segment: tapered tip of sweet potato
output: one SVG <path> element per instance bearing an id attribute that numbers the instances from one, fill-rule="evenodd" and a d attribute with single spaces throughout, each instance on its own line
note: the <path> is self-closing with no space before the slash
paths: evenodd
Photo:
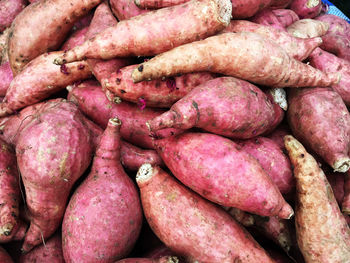
<path id="1" fill-rule="evenodd" d="M 7 223 L 3 225 L 0 229 L 0 235 L 9 236 L 11 235 L 14 225 L 11 223 Z"/>
<path id="2" fill-rule="evenodd" d="M 117 118 L 119 117 L 115 117 L 110 119 L 109 120 L 109 124 L 113 126 L 120 126 L 122 123 L 120 119 Z"/>
<path id="3" fill-rule="evenodd" d="M 333 168 L 335 172 L 347 172 L 349 170 L 350 166 L 350 158 L 348 157 L 342 157 L 344 158 L 340 158 L 335 162 L 334 163 L 332 167 Z"/>
<path id="4" fill-rule="evenodd" d="M 280 106 L 284 111 L 287 111 L 288 108 L 287 97 L 285 90 L 282 88 L 273 88 L 269 90 L 269 91 L 272 97 L 274 102 Z"/>
<path id="5" fill-rule="evenodd" d="M 139 185 L 143 183 L 148 181 L 153 175 L 153 168 L 151 164 L 147 163 L 146 163 L 142 165 L 141 166 L 138 171 L 136 176 L 136 180 Z"/>
<path id="6" fill-rule="evenodd" d="M 231 0 L 215 0 L 216 3 L 218 7 L 219 13 L 219 21 L 223 23 L 226 26 L 228 26 L 230 22 L 232 14 L 232 4 Z"/>
<path id="7" fill-rule="evenodd" d="M 294 214 L 294 212 L 291 206 L 287 203 L 285 203 L 280 211 L 279 210 L 278 217 L 279 217 L 283 219 L 290 219 Z"/>

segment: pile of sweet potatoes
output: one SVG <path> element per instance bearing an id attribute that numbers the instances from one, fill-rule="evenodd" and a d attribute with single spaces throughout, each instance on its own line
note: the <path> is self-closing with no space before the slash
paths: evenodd
<path id="1" fill-rule="evenodd" d="M 87 0 L 42 0 L 36 1 L 0 0 L 0 262 L 69 262 L 182 263 L 281 262 L 350 262 L 350 116 L 350 25 L 344 19 L 323 13 L 328 8 L 319 0 Z"/>

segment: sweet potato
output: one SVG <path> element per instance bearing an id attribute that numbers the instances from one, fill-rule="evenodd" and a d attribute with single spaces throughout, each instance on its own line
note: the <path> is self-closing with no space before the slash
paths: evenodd
<path id="1" fill-rule="evenodd" d="M 313 19 L 302 19 L 295 22 L 289 26 L 287 28 L 288 33 L 289 33 L 295 37 L 300 38 L 307 38 L 320 37 L 326 34 L 328 30 L 329 26 L 327 23 Z"/>
<path id="2" fill-rule="evenodd" d="M 261 90 L 248 82 L 231 77 L 222 77 L 211 80 L 200 85 L 195 88 L 172 106 L 170 110 L 162 114 L 147 122 L 148 129 L 153 132 L 166 128 L 170 128 L 189 129 L 193 127 L 197 127 L 213 133 L 232 138 L 242 139 L 246 139 L 254 137 L 270 130 L 277 126 L 283 118 L 284 113 L 280 107 L 274 108 L 273 104 Z"/>
<path id="3" fill-rule="evenodd" d="M 0 33 L 10 26 L 12 22 L 15 18 L 25 7 L 27 3 L 25 0 L 1 0 L 0 3 Z"/>
<path id="4" fill-rule="evenodd" d="M 224 29 L 223 32 L 231 32 L 235 33 L 240 32 L 251 32 L 256 33 L 262 36 L 271 40 L 281 46 L 287 53 L 290 57 L 300 61 L 302 61 L 307 58 L 310 53 L 317 47 L 321 45 L 322 41 L 320 37 L 309 39 L 302 39 L 291 36 L 289 33 L 273 28 L 275 27 L 257 24 L 249 21 L 241 20 L 232 20 L 229 25 L 229 26 Z"/>
<path id="5" fill-rule="evenodd" d="M 51 263 L 64 263 L 64 261 L 62 249 L 62 243 L 61 236 L 60 234 L 56 234 L 50 238 L 43 244 L 35 248 L 28 253 L 26 254 L 21 255 L 20 260 L 19 258 L 19 263 L 34 263 L 38 262 L 46 263 L 44 262 Z"/>
<path id="6" fill-rule="evenodd" d="M 62 225 L 63 254 L 66 262 L 111 262 L 123 258 L 130 252 L 136 241 L 140 232 L 142 224 L 142 211 L 138 193 L 135 186 L 132 181 L 124 171 L 120 162 L 120 135 L 119 131 L 121 122 L 117 117 L 109 120 L 107 127 L 102 136 L 96 152 L 90 174 L 88 176 L 75 192 L 70 200 L 65 213 Z"/>
<path id="7" fill-rule="evenodd" d="M 344 186 L 345 174 L 343 173 L 326 173 L 326 176 L 328 181 L 331 186 L 335 197 L 339 206 L 341 207 L 344 197 Z"/>
<path id="8" fill-rule="evenodd" d="M 322 71 L 327 72 L 339 72 L 343 75 L 339 83 L 335 85 L 332 85 L 332 87 L 342 98 L 346 105 L 350 105 L 350 61 L 345 60 L 338 57 L 319 48 L 318 48 L 313 52 L 311 53 L 309 59 L 310 63 L 313 67 L 317 68 Z"/>
<path id="9" fill-rule="evenodd" d="M 72 103 L 64 101 L 57 103 L 37 116 L 19 135 L 16 146 L 16 150 L 18 166 L 21 174 L 26 194 L 26 201 L 30 216 L 31 222 L 30 227 L 26 235 L 22 250 L 27 252 L 54 233 L 60 224 L 64 213 L 69 192 L 74 183 L 83 173 L 89 165 L 91 160 L 93 147 L 91 135 L 89 130 L 84 123 L 84 117 L 77 107 Z"/>
<path id="10" fill-rule="evenodd" d="M 145 258 L 128 258 L 120 260 L 114 263 L 178 263 L 179 261 L 177 257 L 171 256 L 168 256 L 157 259 Z"/>
<path id="11" fill-rule="evenodd" d="M 329 26 L 328 34 L 334 34 L 338 35 L 349 36 L 350 32 L 350 24 L 343 19 L 335 15 L 331 14 L 324 14 L 315 18 L 316 20 L 321 21 L 330 25 Z"/>
<path id="12" fill-rule="evenodd" d="M 295 215 L 297 239 L 299 247 L 303 255 L 306 262 L 347 262 L 350 257 L 350 230 L 345 219 L 341 213 L 335 199 L 331 188 L 323 172 L 315 160 L 296 139 L 291 136 L 285 136 L 285 145 L 294 168 L 294 174 L 296 178 L 297 193 L 296 200 L 296 210 Z"/>
<path id="13" fill-rule="evenodd" d="M 285 136 L 292 133 L 291 132 L 288 126 L 284 123 L 283 123 L 280 125 L 270 133 L 265 136 L 275 142 L 280 148 L 283 152 L 285 150 L 284 141 L 284 136 Z"/>
<path id="14" fill-rule="evenodd" d="M 57 57 L 54 62 L 57 64 L 62 64 L 86 58 L 91 58 L 108 59 L 116 57 L 141 56 L 148 56 L 157 54 L 169 50 L 174 47 L 210 36 L 222 30 L 229 24 L 232 5 L 229 0 L 193 0 L 184 4 L 157 10 L 136 17 L 132 19 L 120 21 L 116 26 L 108 28 L 83 44 Z M 147 32 L 151 32 L 151 36 L 145 33 L 144 27 L 147 27 Z M 161 28 L 158 24 L 162 24 Z"/>
<path id="15" fill-rule="evenodd" d="M 282 194 L 286 194 L 292 191 L 295 186 L 295 182 L 293 177 L 291 165 L 289 160 L 287 156 L 283 153 L 278 144 L 270 139 L 263 137 L 258 137 L 251 139 L 237 142 L 242 148 L 242 149 L 251 155 L 258 160 L 260 164 L 267 173 L 271 178 L 274 183 L 275 183 Z"/>
<path id="16" fill-rule="evenodd" d="M 338 83 L 340 75 L 332 73 L 324 73 L 312 67 L 294 59 L 290 58 L 284 50 L 276 44 L 264 38 L 257 34 L 248 32 L 240 33 L 226 33 L 207 38 L 207 39 L 180 46 L 142 63 L 138 68 L 133 71 L 132 76 L 134 82 L 176 75 L 175 74 L 203 71 L 209 71 L 240 78 L 259 84 L 276 87 L 328 86 Z"/>
<path id="17" fill-rule="evenodd" d="M 113 15 L 109 7 L 107 2 L 102 2 L 96 9 L 92 20 L 85 37 L 85 40 L 88 40 L 109 27 L 114 26 L 118 23 L 116 19 Z M 101 84 L 103 78 L 108 78 L 112 73 L 117 71 L 121 68 L 130 64 L 132 64 L 129 59 L 116 58 L 116 59 L 105 60 L 95 59 L 88 59 L 87 62 L 93 74 Z"/>
<path id="18" fill-rule="evenodd" d="M 138 65 L 132 65 L 120 69 L 101 81 L 102 86 L 109 90 L 114 94 L 124 100 L 137 103 L 142 99 L 145 101 L 147 107 L 161 107 L 168 108 L 177 101 L 183 97 L 198 85 L 214 78 L 214 74 L 205 72 L 184 74 L 185 75 L 174 77 L 176 78 L 159 79 L 151 81 L 138 83 L 134 83 L 131 77 L 131 73 Z"/>
<path id="19" fill-rule="evenodd" d="M 149 12 L 150 10 L 141 9 L 135 5 L 135 4 L 134 0 L 111 0 L 109 1 L 111 8 L 111 9 L 115 16 L 117 17 L 119 21 L 124 20 L 126 20 L 139 15 Z"/>
<path id="20" fill-rule="evenodd" d="M 190 0 L 134 0 L 136 6 L 142 9 L 157 9 L 172 6 L 180 4 L 182 4 L 189 1 Z"/>
<path id="21" fill-rule="evenodd" d="M 18 224 L 19 214 L 20 192 L 19 177 L 17 166 L 15 151 L 9 144 L 2 140 L 0 140 L 0 170 L 1 174 L 0 179 L 0 222 L 0 241 L 6 240 L 8 236 L 13 236 Z"/>
<path id="22" fill-rule="evenodd" d="M 30 5 L 21 12 L 16 18 L 12 24 L 10 31 L 9 44 L 9 60 L 14 76 L 23 70 L 24 66 L 36 57 L 48 51 L 56 50 L 60 45 L 73 25 L 78 19 L 86 14 L 91 9 L 98 4 L 102 0 L 89 0 L 87 1 L 73 0 L 68 1 L 64 0 L 49 0 L 45 1 L 39 1 Z"/>
<path id="23" fill-rule="evenodd" d="M 288 121 L 293 134 L 310 149 L 316 153 L 336 171 L 342 172 L 346 172 L 350 167 L 349 149 L 350 143 L 350 115 L 346 107 L 339 94 L 330 88 L 306 88 L 304 89 L 293 89 L 289 96 L 289 109 L 287 113 Z"/>
<path id="24" fill-rule="evenodd" d="M 270 5 L 269 8 L 278 9 L 282 9 L 287 7 L 292 1 L 293 0 L 273 0 Z"/>
<path id="25" fill-rule="evenodd" d="M 260 24 L 265 25 L 269 25 L 277 29 L 282 30 L 284 31 L 286 27 L 287 27 L 299 19 L 298 15 L 293 11 L 289 9 L 279 9 L 273 10 L 269 9 L 265 9 L 255 15 L 251 18 L 250 17 L 250 21 Z"/>
<path id="26" fill-rule="evenodd" d="M 123 139 L 137 146 L 150 149 L 154 148 L 152 139 L 150 136 L 149 131 L 146 125 L 146 121 L 155 118 L 164 112 L 163 110 L 159 110 L 146 108 L 142 110 L 136 105 L 126 102 L 117 103 L 108 100 L 98 83 L 89 81 L 86 81 L 76 87 L 69 88 L 68 99 L 78 105 L 80 110 L 92 120 L 104 129 L 109 121 L 107 120 L 113 116 L 118 116 L 123 123 L 121 130 L 121 135 Z M 166 129 L 154 134 L 158 137 L 166 137 L 171 135 L 180 133 L 182 131 L 178 129 Z"/>
<path id="27" fill-rule="evenodd" d="M 7 253 L 5 249 L 3 249 L 0 245 L 0 262 L 5 263 L 13 263 L 13 261 L 9 254 Z"/>
<path id="28" fill-rule="evenodd" d="M 190 262 L 196 261 L 200 262 L 240 262 L 273 262 L 266 253 L 246 231 L 229 216 L 226 212 L 184 187 L 164 171 L 157 167 L 153 167 L 148 164 L 144 164 L 138 171 L 136 179 L 141 191 L 141 199 L 145 216 L 151 227 L 158 237 L 172 250 L 176 253 L 184 257 Z"/>
<path id="29" fill-rule="evenodd" d="M 52 63 L 53 58 L 62 53 L 62 51 L 56 51 L 58 52 L 46 53 L 40 56 L 28 63 L 21 73 L 15 77 L 8 88 L 4 99 L 0 105 L 0 116 L 4 116 L 13 113 L 17 110 L 40 101 L 48 97 L 58 91 L 63 89 L 67 85 L 71 84 L 76 81 L 87 78 L 92 75 L 86 61 L 71 63 L 60 67 Z"/>
<path id="30" fill-rule="evenodd" d="M 9 62 L 7 62 L 0 65 L 0 96 L 5 96 L 7 90 L 10 85 L 10 84 L 13 79 L 13 75 Z"/>
<path id="31" fill-rule="evenodd" d="M 84 27 L 84 28 L 78 30 L 72 33 L 72 35 L 65 41 L 60 49 L 61 50 L 65 51 L 73 48 L 76 46 L 81 45 L 85 40 L 85 36 L 88 30 L 88 27 Z"/>
<path id="32" fill-rule="evenodd" d="M 293 0 L 289 8 L 295 12 L 301 19 L 306 18 L 313 18 L 319 15 L 322 9 L 322 1 L 320 0 Z"/>
<path id="33" fill-rule="evenodd" d="M 166 165 L 181 182 L 205 198 L 221 205 L 229 207 L 235 207 L 240 209 L 246 211 L 264 216 L 271 216 L 275 215 L 284 218 L 290 218 L 293 214 L 293 210 L 284 200 L 276 185 L 271 180 L 256 159 L 241 149 L 241 147 L 232 141 L 217 135 L 206 133 L 185 133 L 180 135 L 159 140 L 155 140 L 155 145 L 159 154 Z"/>

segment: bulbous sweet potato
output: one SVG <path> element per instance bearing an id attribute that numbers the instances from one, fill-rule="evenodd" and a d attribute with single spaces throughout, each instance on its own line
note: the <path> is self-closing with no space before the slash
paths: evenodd
<path id="1" fill-rule="evenodd" d="M 263 169 L 255 158 L 248 154 L 238 145 L 232 141 L 217 135 L 205 133 L 185 133 L 180 135 L 158 140 L 154 142 L 158 152 L 166 165 L 181 182 L 205 198 L 211 201 L 227 207 L 235 207 L 245 211 L 264 216 L 271 216 L 275 215 L 284 218 L 289 218 L 293 215 L 293 211 L 289 204 L 286 203 L 277 187 Z"/>
<path id="2" fill-rule="evenodd" d="M 288 122 L 294 136 L 315 152 L 336 171 L 342 172 L 346 172 L 350 167 L 349 149 L 350 145 L 350 115 L 344 103 L 339 94 L 330 88 L 306 88 L 302 89 L 293 89 L 289 95 L 289 109 L 287 113 Z"/>
<path id="3" fill-rule="evenodd" d="M 10 26 L 12 22 L 15 18 L 25 7 L 27 3 L 25 0 L 1 0 L 0 3 L 0 33 Z"/>
<path id="4" fill-rule="evenodd" d="M 88 176 L 75 192 L 70 200 L 65 213 L 62 225 L 63 254 L 66 262 L 111 262 L 123 258 L 130 252 L 136 241 L 140 232 L 142 224 L 142 211 L 139 196 L 135 186 L 132 181 L 124 171 L 120 162 L 120 133 L 119 133 L 121 122 L 117 117 L 109 120 L 107 127 L 102 136 L 93 161 L 91 172 Z"/>
<path id="5" fill-rule="evenodd" d="M 28 124 L 18 137 L 16 148 L 18 166 L 21 174 L 26 194 L 26 201 L 31 222 L 30 227 L 26 235 L 22 250 L 27 252 L 47 238 L 52 235 L 59 226 L 64 213 L 69 192 L 74 183 L 83 173 L 89 165 L 91 160 L 93 147 L 91 135 L 89 130 L 84 123 L 84 117 L 75 104 L 63 101 L 57 103 L 34 118 L 30 124 Z"/>

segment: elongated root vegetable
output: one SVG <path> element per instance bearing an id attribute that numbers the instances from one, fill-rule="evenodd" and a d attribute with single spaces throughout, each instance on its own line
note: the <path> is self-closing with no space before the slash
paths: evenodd
<path id="1" fill-rule="evenodd" d="M 2 0 L 4 1 L 0 1 L 0 33 L 10 26 L 12 22 L 19 13 L 24 9 L 26 5 L 26 1 L 24 0 Z"/>
<path id="2" fill-rule="evenodd" d="M 301 19 L 288 26 L 287 30 L 288 32 L 289 33 L 295 37 L 300 38 L 307 38 L 320 37 L 326 34 L 328 29 L 329 29 L 329 24 L 328 24 L 324 22 L 313 19 Z"/>
<path id="3" fill-rule="evenodd" d="M 277 187 L 259 164 L 257 160 L 240 148 L 237 144 L 230 140 L 217 135 L 205 133 L 186 133 L 181 135 L 167 138 L 160 140 L 155 140 L 155 145 L 159 154 L 166 165 L 181 182 L 205 198 L 221 205 L 229 207 L 235 207 L 245 211 L 264 216 L 271 216 L 275 215 L 284 218 L 289 219 L 293 214 L 292 208 L 286 203 Z"/>
<path id="4" fill-rule="evenodd" d="M 283 118 L 284 114 L 280 107 L 274 107 L 272 103 L 262 91 L 252 84 L 245 81 L 230 77 L 221 77 L 206 82 L 198 86 L 172 106 L 170 110 L 162 114 L 147 122 L 150 131 L 155 132 L 161 129 L 170 128 L 188 129 L 193 127 L 197 127 L 213 133 L 233 138 L 245 139 L 254 137 L 263 133 L 276 127 Z"/>
<path id="5" fill-rule="evenodd" d="M 226 212 L 184 187 L 164 171 L 157 167 L 153 167 L 148 164 L 144 164 L 138 171 L 136 179 L 141 191 L 141 199 L 145 217 L 156 235 L 173 251 L 177 254 L 184 257 L 190 262 L 257 262 L 273 262 L 267 254 L 245 230 L 238 224 Z"/>
<path id="6" fill-rule="evenodd" d="M 119 131 L 121 123 L 117 117 L 109 120 L 107 127 L 102 136 L 100 143 L 97 148 L 96 153 L 91 170 L 92 171 L 75 192 L 70 201 L 67 208 L 62 225 L 63 252 L 66 262 L 113 262 L 124 257 L 130 252 L 136 241 L 140 232 L 142 224 L 142 211 L 138 193 L 135 186 L 132 181 L 124 171 L 120 162 L 120 136 Z"/>
<path id="7" fill-rule="evenodd" d="M 293 11 L 289 9 L 281 9 L 271 10 L 267 9 L 258 13 L 253 17 L 250 20 L 253 22 L 264 25 L 269 25 L 277 29 L 281 30 L 285 30 L 286 26 L 287 27 L 299 19 L 298 15 Z"/>
<path id="8" fill-rule="evenodd" d="M 285 145 L 294 168 L 294 174 L 296 178 L 297 191 L 296 202 L 296 212 L 295 216 L 298 245 L 304 256 L 306 262 L 347 262 L 350 257 L 350 230 L 343 216 L 340 211 L 330 186 L 324 174 L 313 157 L 309 154 L 299 142 L 291 136 L 285 136 Z"/>
<path id="9" fill-rule="evenodd" d="M 134 83 L 131 77 L 131 73 L 138 65 L 132 65 L 121 69 L 102 80 L 102 87 L 106 88 L 119 97 L 124 100 L 136 103 L 143 99 L 148 107 L 169 107 L 187 94 L 198 85 L 214 78 L 214 74 L 206 72 L 196 73 L 191 73 L 173 78 L 168 78 L 164 80 L 159 79 L 151 81 L 138 83 Z"/>
<path id="10" fill-rule="evenodd" d="M 282 87 L 325 86 L 329 86 L 339 82 L 340 75 L 332 73 L 324 73 L 310 66 L 289 57 L 281 47 L 257 34 L 248 32 L 240 33 L 226 33 L 207 38 L 207 39 L 180 46 L 153 58 L 148 61 L 141 64 L 138 68 L 133 71 L 132 76 L 134 82 L 176 75 L 176 74 L 202 71 L 210 71 L 236 77 L 267 86 Z"/>
<path id="11" fill-rule="evenodd" d="M 339 94 L 330 88 L 307 88 L 294 90 L 289 95 L 289 109 L 287 113 L 288 121 L 293 134 L 308 147 L 314 151 L 336 171 L 342 172 L 346 172 L 350 167 L 349 149 L 350 145 L 350 115 L 346 107 Z"/>
<path id="12" fill-rule="evenodd" d="M 232 20 L 229 25 L 229 26 L 224 29 L 223 32 L 251 32 L 256 33 L 264 37 L 269 39 L 278 44 L 285 50 L 290 57 L 300 61 L 302 61 L 307 58 L 310 53 L 317 47 L 321 45 L 322 41 L 320 37 L 309 39 L 302 39 L 294 37 L 287 32 L 276 29 L 271 26 L 266 26 L 243 20 Z"/>
<path id="13" fill-rule="evenodd" d="M 109 7 L 107 2 L 102 2 L 96 9 L 92 20 L 89 27 L 86 35 L 84 40 L 88 40 L 104 30 L 109 27 L 116 26 L 118 22 L 112 13 Z M 115 58 L 115 59 L 106 60 L 94 59 L 88 59 L 87 62 L 93 74 L 100 83 L 102 83 L 102 79 L 109 77 L 112 73 L 117 71 L 121 68 L 130 64 L 130 59 Z"/>
<path id="14" fill-rule="evenodd" d="M 134 0 L 110 0 L 109 2 L 111 9 L 113 13 L 118 19 L 119 21 L 129 19 L 135 16 L 149 12 L 151 10 L 141 9 L 136 6 Z"/>
<path id="15" fill-rule="evenodd" d="M 62 101 L 48 109 L 35 118 L 20 134 L 17 141 L 16 150 L 18 166 L 21 173 L 26 193 L 26 200 L 30 215 L 31 225 L 26 235 L 22 250 L 27 252 L 40 243 L 46 238 L 53 234 L 58 227 L 63 217 L 69 192 L 74 183 L 83 173 L 90 163 L 92 155 L 93 145 L 91 135 L 89 130 L 84 123 L 84 117 L 77 107 L 73 103 Z"/>
<path id="16" fill-rule="evenodd" d="M 8 236 L 13 236 L 14 231 L 17 226 L 19 218 L 19 201 L 20 203 L 19 176 L 17 166 L 16 157 L 14 149 L 8 144 L 4 141 L 0 139 L 0 205 L 0 241 L 6 240 Z"/>
<path id="17" fill-rule="evenodd" d="M 120 260 L 114 263 L 179 263 L 179 261 L 177 257 L 173 256 L 165 256 L 167 257 L 162 257 L 158 259 L 144 258 L 128 258 Z"/>
<path id="18" fill-rule="evenodd" d="M 155 118 L 163 113 L 163 110 L 159 110 L 147 108 L 141 110 L 137 105 L 126 102 L 116 103 L 113 101 L 109 101 L 104 93 L 98 83 L 94 82 L 86 81 L 76 87 L 70 88 L 69 89 L 68 99 L 76 103 L 81 111 L 97 124 L 103 128 L 107 127 L 108 119 L 114 116 L 118 116 L 123 123 L 120 133 L 123 139 L 137 146 L 153 149 L 153 140 L 150 136 L 149 131 L 146 125 L 146 121 Z M 171 128 L 169 129 L 165 129 L 154 134 L 157 137 L 161 138 L 180 133 L 183 131 Z"/>
<path id="19" fill-rule="evenodd" d="M 71 0 L 68 2 L 65 0 L 49 0 L 45 1 L 39 1 L 25 8 L 16 18 L 12 24 L 10 32 L 9 45 L 9 59 L 14 75 L 17 75 L 24 67 L 29 62 L 36 57 L 48 51 L 56 50 L 60 45 L 73 25 L 77 20 L 100 2 L 102 0 L 89 0 L 85 1 L 77 0 Z"/>
<path id="20" fill-rule="evenodd" d="M 172 7 L 160 9 L 131 19 L 119 22 L 116 26 L 108 28 L 91 39 L 86 41 L 83 45 L 77 47 L 56 58 L 54 62 L 57 64 L 62 64 L 86 58 L 91 58 L 108 59 L 116 57 L 125 57 L 134 55 L 139 56 L 145 56 L 154 55 L 169 50 L 174 47 L 210 36 L 224 29 L 230 23 L 230 15 L 232 6 L 230 0 L 193 0 L 184 4 Z M 146 31 L 151 33 L 151 37 Z M 162 24 L 161 28 L 158 24 Z"/>
<path id="21" fill-rule="evenodd" d="M 322 7 L 322 1 L 320 0 L 293 0 L 290 6 L 290 9 L 294 11 L 300 18 L 313 18 L 319 15 L 321 11 Z"/>
<path id="22" fill-rule="evenodd" d="M 58 52 L 46 53 L 36 58 L 26 65 L 22 72 L 15 77 L 8 88 L 4 99 L 0 104 L 0 116 L 11 114 L 20 109 L 26 106 L 39 102 L 54 93 L 66 87 L 64 86 L 71 84 L 76 81 L 87 78 L 91 76 L 91 72 L 86 62 L 85 61 L 72 63 L 62 66 L 57 66 L 52 63 L 53 58 L 62 53 L 62 51 L 56 51 Z"/>
<path id="23" fill-rule="evenodd" d="M 8 254 L 6 250 L 1 247 L 0 248 L 0 262 L 5 263 L 13 263 L 13 261 L 9 254 Z"/>

